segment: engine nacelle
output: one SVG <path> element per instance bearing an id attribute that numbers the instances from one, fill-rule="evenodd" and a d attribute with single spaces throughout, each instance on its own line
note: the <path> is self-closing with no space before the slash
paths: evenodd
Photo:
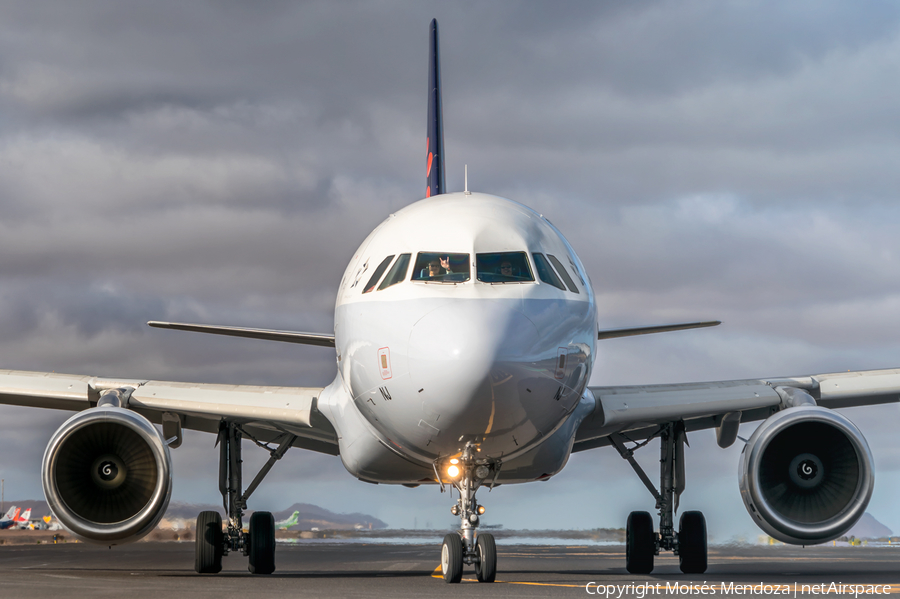
<path id="1" fill-rule="evenodd" d="M 745 446 L 741 457 L 740 486 L 742 498 L 753 520 L 774 539 L 793 544 L 816 544 L 837 538 L 847 532 L 863 514 L 871 497 L 874 485 L 873 462 L 869 448 L 862 434 L 850 420 L 835 411 L 817 406 L 800 406 L 784 410 L 770 417 L 759 426 Z"/>
<path id="2" fill-rule="evenodd" d="M 97 407 L 80 412 L 65 422 L 53 435 L 43 457 L 42 480 L 45 497 L 55 516 L 72 533 L 83 540 L 109 544 L 120 544 L 135 541 L 149 533 L 158 523 L 164 514 L 171 495 L 172 481 L 169 451 L 159 432 L 147 419 L 133 411 L 118 407 Z"/>

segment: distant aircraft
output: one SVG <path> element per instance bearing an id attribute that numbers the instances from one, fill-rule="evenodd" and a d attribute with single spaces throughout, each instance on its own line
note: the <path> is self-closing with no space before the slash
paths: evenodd
<path id="1" fill-rule="evenodd" d="M 223 556 L 234 551 L 249 556 L 249 571 L 263 575 L 275 570 L 275 522 L 270 512 L 253 512 L 245 534 L 242 520 L 249 498 L 274 464 L 292 446 L 339 456 L 350 475 L 370 483 L 451 486 L 459 492 L 451 513 L 460 518 L 460 530 L 444 537 L 440 563 L 445 581 L 459 583 L 464 565 L 474 566 L 478 581 L 493 582 L 498 557 L 492 534 L 476 532 L 486 509 L 475 500 L 479 487 L 547 480 L 562 470 L 572 452 L 611 446 L 628 462 L 655 499 L 659 517 L 658 531 L 649 512 L 635 511 L 627 518 L 625 564 L 631 573 L 649 573 L 660 551 L 674 551 L 683 572 L 698 574 L 707 569 L 707 531 L 703 513 L 685 510 L 676 524 L 675 515 L 685 484 L 684 447 L 688 433 L 713 428 L 721 448 L 735 443 L 741 422 L 762 421 L 742 450 L 739 482 L 742 498 L 753 520 L 772 537 L 791 544 L 816 544 L 842 536 L 862 515 L 873 492 L 873 460 L 863 435 L 850 420 L 832 408 L 899 401 L 900 370 L 864 371 L 782 378 L 642 386 L 589 386 L 599 340 L 718 325 L 713 321 L 609 330 L 599 330 L 597 303 L 584 266 L 569 243 L 546 217 L 512 200 L 468 191 L 446 193 L 437 21 L 431 21 L 430 38 L 425 198 L 393 213 L 364 240 L 347 267 L 337 293 L 333 335 L 209 325 L 150 322 L 155 327 L 321 346 L 334 349 L 338 376 L 325 388 L 239 386 L 116 379 L 37 372 L 0 372 L 0 403 L 78 411 L 51 436 L 42 462 L 42 486 L 53 513 L 76 537 L 109 545 L 137 540 L 153 529 L 166 511 L 172 488 L 170 449 L 180 446 L 184 427 L 218 435 L 220 486 L 229 517 L 224 532 L 218 512 L 202 512 L 197 519 L 195 570 L 204 573 L 220 572 Z M 245 490 L 242 481 L 241 438 L 248 438 L 269 451 L 270 459 Z M 660 479 L 657 487 L 632 455 L 655 438 L 660 440 Z M 586 517 L 599 507 L 548 505 L 547 510 L 584 509 Z"/>
<path id="2" fill-rule="evenodd" d="M 21 515 L 16 517 L 15 520 L 18 524 L 27 524 L 30 520 L 32 509 L 28 507 Z"/>
<path id="3" fill-rule="evenodd" d="M 294 511 L 292 515 L 286 519 L 279 522 L 275 522 L 275 527 L 278 529 L 287 529 L 298 524 L 299 511 Z"/>
<path id="4" fill-rule="evenodd" d="M 32 520 L 31 524 L 33 529 L 48 530 L 52 531 L 59 530 L 62 528 L 59 523 L 52 518 L 52 514 L 49 514 L 38 520 Z"/>
<path id="5" fill-rule="evenodd" d="M 0 530 L 6 529 L 15 526 L 19 515 L 20 509 L 15 506 L 11 506 L 7 513 L 0 519 Z"/>

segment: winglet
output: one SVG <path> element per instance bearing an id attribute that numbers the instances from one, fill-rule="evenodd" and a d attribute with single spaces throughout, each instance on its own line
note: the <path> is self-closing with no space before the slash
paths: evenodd
<path id="1" fill-rule="evenodd" d="M 426 197 L 445 193 L 443 128 L 438 28 L 437 20 L 433 19 L 430 25 L 430 39 L 428 92 L 426 155 L 426 180 L 427 184 Z"/>

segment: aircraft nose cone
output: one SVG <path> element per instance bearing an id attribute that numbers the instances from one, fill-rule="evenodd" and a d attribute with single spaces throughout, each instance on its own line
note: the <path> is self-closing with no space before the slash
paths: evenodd
<path id="1" fill-rule="evenodd" d="M 513 306 L 499 302 L 482 302 L 463 302 L 446 305 L 429 312 L 414 325 L 409 342 L 409 361 L 410 375 L 423 401 L 423 409 L 428 423 L 443 431 L 453 435 L 453 427 L 463 419 L 470 425 L 482 420 L 488 423 L 492 410 L 492 378 L 500 380 L 508 372 L 511 365 L 532 361 L 539 350 L 539 337 L 536 327 L 528 317 Z"/>

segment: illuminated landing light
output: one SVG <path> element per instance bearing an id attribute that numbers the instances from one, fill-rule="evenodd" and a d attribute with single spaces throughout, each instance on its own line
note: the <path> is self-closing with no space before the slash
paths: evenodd
<path id="1" fill-rule="evenodd" d="M 479 506 L 477 510 L 477 511 L 479 515 L 483 515 L 484 514 L 486 510 L 484 506 Z"/>
<path id="2" fill-rule="evenodd" d="M 450 465 L 447 470 L 447 474 L 452 478 L 456 478 L 459 474 L 460 472 L 459 468 L 455 465 Z"/>

